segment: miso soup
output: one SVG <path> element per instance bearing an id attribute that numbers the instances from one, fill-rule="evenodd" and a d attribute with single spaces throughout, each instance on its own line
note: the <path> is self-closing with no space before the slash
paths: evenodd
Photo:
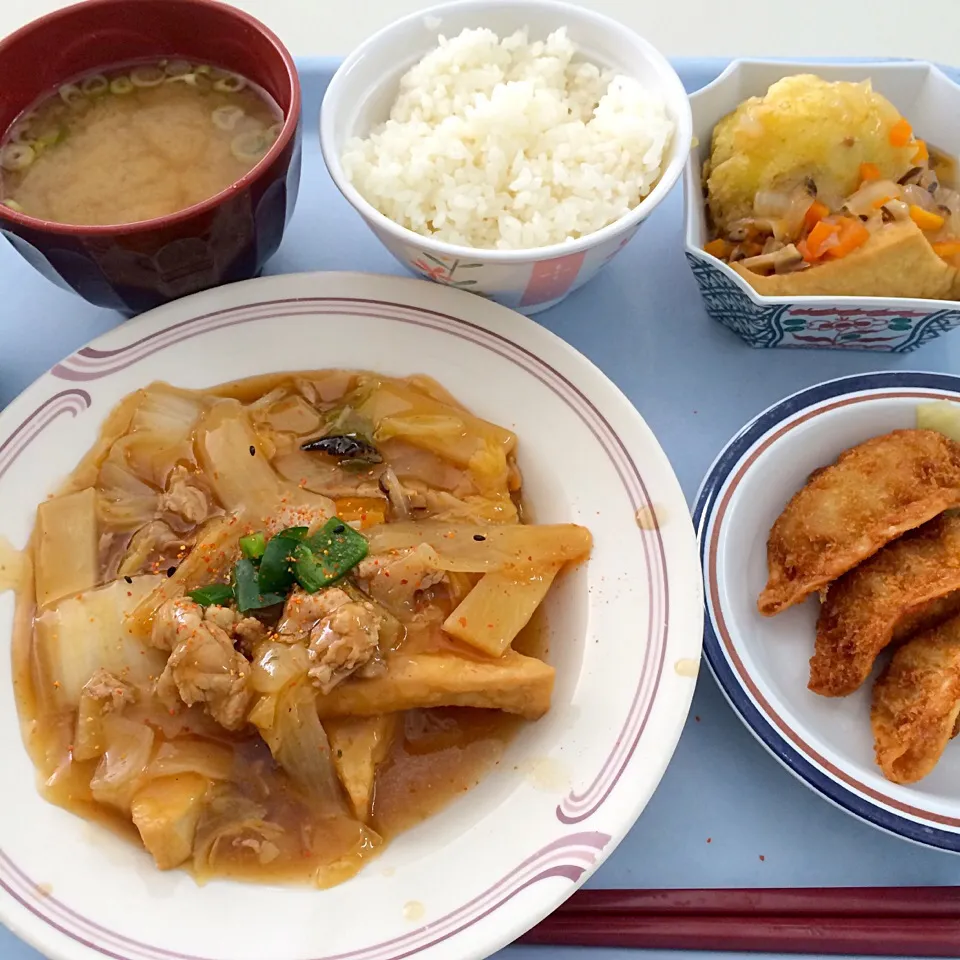
<path id="1" fill-rule="evenodd" d="M 268 95 L 245 78 L 209 65 L 171 59 L 116 67 L 68 82 L 23 113 L 0 140 L 0 201 L 15 210 L 45 220 L 78 225 L 110 225 L 130 223 L 172 214 L 216 195 L 250 171 L 273 145 L 283 125 L 281 111 Z"/>

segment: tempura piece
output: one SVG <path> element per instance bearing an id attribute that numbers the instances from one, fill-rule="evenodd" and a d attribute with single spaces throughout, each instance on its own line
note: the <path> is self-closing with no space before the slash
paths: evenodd
<path id="1" fill-rule="evenodd" d="M 937 625 L 960 610 L 960 517 L 939 517 L 886 546 L 875 555 L 831 585 L 817 624 L 816 651 L 810 662 L 810 690 L 825 696 L 845 696 L 857 689 L 866 679 L 878 654 L 892 642 Z"/>
<path id="2" fill-rule="evenodd" d="M 798 493 L 792 498 L 774 524 L 767 542 L 769 580 L 758 601 L 759 612 L 768 616 L 779 613 L 829 584 L 903 533 L 917 527 L 960 502 L 960 446 L 933 430 L 897 430 L 871 439 L 843 452 L 834 464 L 816 471 Z"/>
<path id="3" fill-rule="evenodd" d="M 934 630 L 919 635 L 900 648 L 874 686 L 871 718 L 877 762 L 888 779 L 901 785 L 916 782 L 931 772 L 954 733 L 960 710 L 960 618 L 953 618 Z"/>
<path id="4" fill-rule="evenodd" d="M 464 706 L 500 710 L 536 720 L 549 710 L 555 672 L 553 668 L 539 660 L 509 650 L 497 660 L 474 661 L 453 654 L 398 654 L 389 658 L 386 673 L 370 679 L 351 679 L 335 688 L 330 694 L 317 696 L 317 709 L 320 717 L 369 716 L 410 709 L 446 706 Z"/>

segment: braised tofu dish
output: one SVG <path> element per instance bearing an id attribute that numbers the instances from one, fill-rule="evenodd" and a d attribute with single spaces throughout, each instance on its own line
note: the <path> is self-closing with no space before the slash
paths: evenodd
<path id="1" fill-rule="evenodd" d="M 589 557 L 591 533 L 575 524 L 527 523 L 513 432 L 474 416 L 433 379 L 333 370 L 265 376 L 196 392 L 157 383 L 128 396 L 109 414 L 98 441 L 59 491 L 40 504 L 18 603 L 14 678 L 25 739 L 48 800 L 126 832 L 149 852 L 160 869 L 187 867 L 201 880 L 217 876 L 331 885 L 350 877 L 395 834 L 423 819 L 478 782 L 520 726 L 543 716 L 550 708 L 555 671 L 546 658 L 542 603 L 563 570 Z"/>

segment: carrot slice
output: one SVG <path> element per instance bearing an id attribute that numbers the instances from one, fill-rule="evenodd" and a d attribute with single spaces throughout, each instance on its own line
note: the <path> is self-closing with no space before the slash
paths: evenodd
<path id="1" fill-rule="evenodd" d="M 840 232 L 840 225 L 823 220 L 820 220 L 811 231 L 806 240 L 804 258 L 809 262 L 814 262 L 822 257 L 825 252 L 826 245 L 830 244 L 833 238 L 838 236 Z"/>
<path id="2" fill-rule="evenodd" d="M 932 248 L 937 255 L 944 258 L 956 256 L 960 253 L 960 240 L 950 240 L 946 241 L 935 242 L 931 244 Z"/>
<path id="3" fill-rule="evenodd" d="M 845 218 L 840 219 L 839 228 L 840 232 L 837 243 L 830 246 L 825 250 L 826 255 L 836 258 L 844 257 L 864 244 L 870 237 L 869 231 L 858 218 Z"/>
<path id="4" fill-rule="evenodd" d="M 889 141 L 892 146 L 897 147 L 902 147 L 907 145 L 911 141 L 913 134 L 912 127 L 906 119 L 902 118 L 891 127 L 889 135 Z"/>
<path id="5" fill-rule="evenodd" d="M 921 230 L 931 231 L 940 229 L 944 224 L 945 220 L 944 217 L 926 210 L 918 205 L 912 204 L 909 209 L 911 218 Z"/>
<path id="6" fill-rule="evenodd" d="M 387 503 L 383 499 L 360 497 L 347 497 L 335 500 L 336 514 L 341 520 L 350 521 L 360 521 L 362 528 L 384 523 L 385 519 Z"/>
<path id="7" fill-rule="evenodd" d="M 859 169 L 861 182 L 877 180 L 881 179 L 882 174 L 878 166 L 871 162 L 862 162 Z"/>
<path id="8" fill-rule="evenodd" d="M 734 246 L 728 241 L 722 238 L 717 238 L 705 244 L 704 249 L 707 253 L 721 260 L 727 259 Z"/>
<path id="9" fill-rule="evenodd" d="M 829 214 L 829 209 L 827 205 L 818 200 L 814 200 L 806 212 L 804 219 L 804 228 L 809 232 L 815 227 L 817 223 Z"/>
<path id="10" fill-rule="evenodd" d="M 917 150 L 913 158 L 913 162 L 916 164 L 925 163 L 929 158 L 929 149 L 925 141 L 921 140 L 917 140 Z"/>
<path id="11" fill-rule="evenodd" d="M 871 207 L 878 210 L 882 208 L 883 206 L 894 198 L 890 196 L 885 196 L 872 202 Z"/>

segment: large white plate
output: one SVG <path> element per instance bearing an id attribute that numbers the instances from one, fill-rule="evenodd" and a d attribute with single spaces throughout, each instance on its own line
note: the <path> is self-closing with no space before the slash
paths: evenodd
<path id="1" fill-rule="evenodd" d="M 0 840 L 0 920 L 50 956 L 75 960 L 100 956 L 129 960 L 390 960 L 413 956 L 458 960 L 485 956 L 518 936 L 562 902 L 611 852 L 649 800 L 674 750 L 693 692 L 702 636 L 702 593 L 692 528 L 680 487 L 656 440 L 627 399 L 581 355 L 535 323 L 479 298 L 419 281 L 355 274 L 313 274 L 262 279 L 189 297 L 125 324 L 58 364 L 0 414 L 0 533 L 21 547 L 29 536 L 36 503 L 70 470 L 94 440 L 103 417 L 123 395 L 157 378 L 193 388 L 269 371 L 342 366 L 436 377 L 477 413 L 517 431 L 526 492 L 540 522 L 577 521 L 594 531 L 595 547 L 590 563 L 564 579 L 549 608 L 550 657 L 559 672 L 553 708 L 546 718 L 522 731 L 495 772 L 442 813 L 401 837 L 355 879 L 329 891 L 215 882 L 201 888 L 184 872 L 160 873 L 138 848 L 38 798 L 30 762 L 19 738 L 8 655 L 0 663 L 0 769 L 5 771 Z M 13 598 L 0 596 L 0 641 L 9 647 Z"/>
<path id="2" fill-rule="evenodd" d="M 960 378 L 948 375 L 894 371 L 847 377 L 816 385 L 775 404 L 744 427 L 719 456 L 704 481 L 695 509 L 706 587 L 707 627 L 705 641 L 706 658 L 728 700 L 755 736 L 798 778 L 834 804 L 875 826 L 915 842 L 960 853 L 960 750 L 950 745 L 933 773 L 914 785 L 900 785 L 887 781 L 875 762 L 870 717 L 871 689 L 886 656 L 881 655 L 871 677 L 855 693 L 843 698 L 823 698 L 806 689 L 820 603 L 815 596 L 771 619 L 759 615 L 755 602 L 767 578 L 766 543 L 771 526 L 788 501 L 814 470 L 834 461 L 845 449 L 891 430 L 916 426 L 916 405 L 938 399 L 960 400 Z"/>

